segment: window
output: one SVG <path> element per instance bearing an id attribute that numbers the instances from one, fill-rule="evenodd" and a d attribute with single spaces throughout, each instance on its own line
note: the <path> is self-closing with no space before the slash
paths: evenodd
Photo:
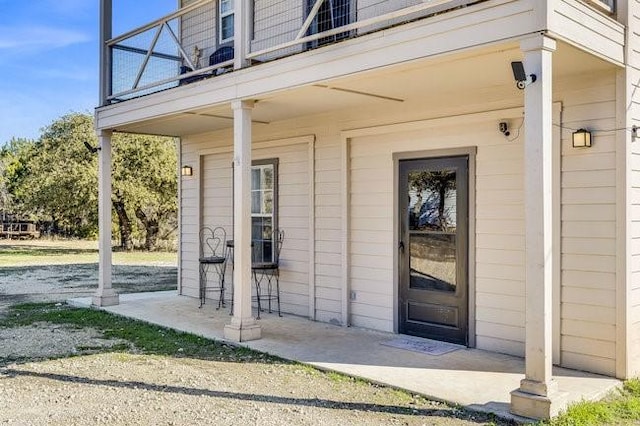
<path id="1" fill-rule="evenodd" d="M 234 0 L 219 0 L 219 43 L 223 43 L 228 42 L 233 40 L 234 34 Z"/>
<path id="2" fill-rule="evenodd" d="M 258 262 L 270 262 L 274 261 L 274 256 L 273 231 L 277 229 L 277 185 L 278 162 L 277 158 L 268 160 L 254 161 L 252 166 L 251 175 L 251 201 L 252 235 L 253 250 L 254 260 Z"/>

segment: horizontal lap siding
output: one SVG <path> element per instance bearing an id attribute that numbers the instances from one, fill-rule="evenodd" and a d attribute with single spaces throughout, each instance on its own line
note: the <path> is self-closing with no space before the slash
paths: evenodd
<path id="1" fill-rule="evenodd" d="M 279 210 L 278 227 L 286 232 L 280 259 L 280 284 L 282 311 L 305 316 L 309 316 L 309 241 L 309 198 L 308 147 L 305 143 L 281 147 L 255 150 L 253 155 L 255 159 L 278 158 L 279 162 L 278 167 L 279 195 L 278 206 Z"/>
<path id="2" fill-rule="evenodd" d="M 520 356 L 524 354 L 524 324 L 525 308 L 524 285 L 524 232 L 525 228 L 523 160 L 523 150 L 524 134 L 518 135 L 517 139 L 511 142 L 502 137 L 496 137 L 491 133 L 482 138 L 484 142 L 479 146 L 476 161 L 476 336 L 478 348 L 496 351 Z M 510 121 L 512 127 L 520 126 L 523 122 L 519 119 Z"/>
<path id="3" fill-rule="evenodd" d="M 315 277 L 316 295 L 315 310 L 315 318 L 319 321 L 343 324 L 342 311 L 341 269 L 342 259 L 341 200 L 340 196 L 341 174 L 340 168 L 341 150 L 340 140 L 337 134 L 332 135 L 319 135 L 316 142 L 315 159 L 315 216 L 316 220 L 315 245 L 316 266 Z"/>
<path id="4" fill-rule="evenodd" d="M 356 138 L 351 142 L 351 162 L 350 270 L 351 290 L 356 292 L 356 298 L 352 303 L 351 320 L 354 325 L 392 330 L 394 322 L 394 291 L 393 286 L 395 270 L 393 263 L 394 237 L 393 222 L 396 208 L 394 201 L 393 153 L 466 147 L 477 143 L 476 170 L 476 306 L 477 347 L 522 356 L 524 344 L 524 253 L 523 158 L 522 135 L 516 140 L 510 141 L 500 135 L 492 121 L 473 126 L 473 135 L 467 134 L 458 127 L 384 136 Z M 519 120 L 512 119 L 511 126 L 520 125 Z"/>
<path id="5" fill-rule="evenodd" d="M 393 218 L 394 214 L 393 197 L 393 164 L 389 138 L 376 138 L 354 139 L 350 147 L 350 195 L 351 199 L 350 212 L 350 251 L 349 255 L 350 271 L 350 289 L 356 297 L 350 303 L 350 322 L 356 326 L 393 331 L 394 320 L 393 315 L 394 300 L 393 283 Z"/>
<path id="6" fill-rule="evenodd" d="M 640 147 L 637 140 L 631 144 L 631 154 L 628 187 L 630 187 L 630 197 L 628 201 L 630 210 L 631 228 L 628 232 L 630 252 L 627 258 L 630 263 L 630 293 L 626 296 L 630 298 L 628 305 L 630 308 L 627 332 L 630 336 L 629 341 L 631 346 L 627 348 L 630 361 L 629 372 L 637 375 L 640 371 Z M 630 0 L 628 6 L 630 11 L 629 16 L 629 30 L 630 47 L 628 51 L 628 60 L 633 67 L 627 67 L 627 82 L 631 85 L 632 101 L 627 112 L 632 125 L 640 126 L 640 70 L 640 19 L 640 0 Z"/>
<path id="7" fill-rule="evenodd" d="M 254 6 L 253 17 L 254 21 L 253 26 L 253 37 L 251 43 L 251 51 L 255 52 L 293 40 L 302 26 L 303 20 L 303 6 L 306 2 L 299 0 L 254 0 Z M 264 61 L 280 57 L 287 54 L 297 53 L 302 51 L 303 45 L 298 45 L 287 49 L 260 56 L 256 59 Z"/>
<path id="8" fill-rule="evenodd" d="M 616 127 L 615 82 L 615 73 L 574 77 L 571 82 L 557 85 L 558 96 L 563 100 L 562 141 L 562 232 L 561 263 L 562 267 L 561 308 L 561 362 L 563 366 L 611 375 L 615 375 L 616 301 L 616 206 L 615 133 L 594 131 L 593 136 L 593 146 L 588 149 L 576 149 L 571 146 L 572 129 L 582 128 L 599 129 L 612 129 Z"/>
<path id="9" fill-rule="evenodd" d="M 357 20 L 361 21 L 401 10 L 410 7 L 422 4 L 424 0 L 359 0 L 351 4 L 357 4 Z M 367 32 L 378 30 L 405 22 L 409 22 L 423 17 L 442 12 L 475 2 L 475 0 L 451 0 L 450 2 L 397 18 L 370 25 L 358 30 L 361 34 Z"/>
<path id="10" fill-rule="evenodd" d="M 206 5 L 184 15 L 181 19 L 180 23 L 182 48 L 188 55 L 192 55 L 193 50 L 195 46 L 202 50 L 202 55 L 200 61 L 200 67 L 208 66 L 208 58 L 216 49 L 217 5 L 216 1 Z M 194 0 L 182 0 L 182 6 L 184 7 L 194 2 Z"/>
<path id="11" fill-rule="evenodd" d="M 624 26 L 593 8 L 587 7 L 580 2 L 573 0 L 560 0 L 550 3 L 549 20 L 549 29 L 554 33 L 560 34 L 562 38 L 573 41 L 577 46 L 588 46 L 591 51 L 604 55 L 613 57 L 622 61 L 625 41 L 625 31 Z"/>
<path id="12" fill-rule="evenodd" d="M 280 283 L 282 311 L 299 315 L 307 316 L 309 312 L 309 270 L 309 231 L 309 198 L 308 147 L 305 143 L 253 150 L 252 155 L 253 160 L 278 158 L 279 202 L 279 227 L 285 231 L 285 238 L 281 254 L 280 273 Z M 230 151 L 202 156 L 202 170 L 195 170 L 193 179 L 183 179 L 182 202 L 183 219 L 182 234 L 183 238 L 182 253 L 183 264 L 182 271 L 182 281 L 183 294 L 198 297 L 198 268 L 197 263 L 199 248 L 197 222 L 197 179 L 201 180 L 202 200 L 202 226 L 221 226 L 225 228 L 229 239 L 233 238 L 232 227 L 232 155 Z M 213 148 L 214 142 L 207 142 L 204 136 L 183 139 L 183 164 L 197 164 L 199 151 Z M 231 280 L 231 267 L 227 272 L 227 279 Z M 208 297 L 217 297 L 212 292 L 208 292 Z M 218 147 L 223 141 L 217 141 Z"/>

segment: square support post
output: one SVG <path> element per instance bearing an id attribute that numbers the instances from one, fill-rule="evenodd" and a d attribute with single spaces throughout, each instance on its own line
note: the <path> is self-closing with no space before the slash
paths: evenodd
<path id="1" fill-rule="evenodd" d="M 521 381 L 520 388 L 511 393 L 511 411 L 517 415 L 544 420 L 555 415 L 562 406 L 562 397 L 557 390 L 557 385 L 552 376 L 553 353 L 552 348 L 552 319 L 553 270 L 552 266 L 553 234 L 552 208 L 554 191 L 560 190 L 553 187 L 552 173 L 553 157 L 552 55 L 556 44 L 554 40 L 542 34 L 521 41 L 521 49 L 524 54 L 524 64 L 527 75 L 536 74 L 537 80 L 525 88 L 525 145 L 524 149 L 525 165 L 525 319 L 525 378 Z"/>
<path id="2" fill-rule="evenodd" d="M 235 0 L 234 17 L 234 69 L 240 69 L 250 64 L 246 57 L 250 51 L 251 31 L 253 24 L 253 20 L 252 13 L 253 9 L 251 0 Z"/>
<path id="3" fill-rule="evenodd" d="M 99 101 L 101 106 L 107 105 L 107 97 L 111 95 L 112 70 L 111 67 L 111 48 L 107 47 L 106 43 L 112 38 L 112 0 L 100 0 L 100 21 L 99 26 L 100 30 L 99 39 L 100 44 L 99 51 L 99 74 L 100 78 L 99 95 Z"/>
<path id="4" fill-rule="evenodd" d="M 234 269 L 233 274 L 234 292 L 233 296 L 234 302 L 233 316 L 230 323 L 224 327 L 224 335 L 227 339 L 239 342 L 253 340 L 261 338 L 261 328 L 253 317 L 251 298 L 252 290 L 251 267 L 251 141 L 251 121 L 253 101 L 233 101 L 232 105 L 234 116 L 234 204 L 233 208 L 234 220 Z"/>
<path id="5" fill-rule="evenodd" d="M 111 243 L 112 231 L 111 173 L 111 146 L 112 132 L 107 130 L 98 130 L 99 146 L 98 156 L 99 160 L 99 186 L 98 190 L 99 194 L 99 274 L 98 289 L 92 300 L 92 304 L 96 306 L 108 306 L 117 305 L 119 302 L 118 294 L 112 289 L 112 247 Z"/>

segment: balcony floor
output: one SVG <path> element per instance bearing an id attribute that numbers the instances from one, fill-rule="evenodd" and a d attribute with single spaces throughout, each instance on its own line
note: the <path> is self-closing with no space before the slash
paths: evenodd
<path id="1" fill-rule="evenodd" d="M 438 356 L 390 347 L 382 344 L 399 336 L 352 327 L 348 328 L 310 321 L 301 317 L 263 313 L 259 322 L 262 327 L 262 339 L 243 343 L 239 345 L 287 359 L 309 364 L 325 370 L 335 371 L 421 394 L 433 399 L 462 405 L 473 410 L 491 412 L 503 418 L 519 419 L 509 413 L 510 392 L 519 387 L 520 380 L 524 378 L 524 359 L 476 349 L 463 348 Z M 174 291 L 120 295 L 120 304 L 102 309 L 120 315 L 225 342 L 223 334 L 224 325 L 231 321 L 227 309 L 215 310 L 215 303 L 209 301 L 201 310 L 197 299 L 179 296 Z M 566 393 L 568 402 L 600 398 L 619 385 L 620 381 L 613 378 L 556 367 L 553 372 L 560 391 Z M 75 306 L 90 307 L 91 298 L 79 298 L 68 301 Z"/>

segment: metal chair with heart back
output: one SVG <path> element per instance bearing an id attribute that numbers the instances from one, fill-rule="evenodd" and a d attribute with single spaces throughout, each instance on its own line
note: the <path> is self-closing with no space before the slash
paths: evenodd
<path id="1" fill-rule="evenodd" d="M 199 259 L 200 275 L 200 283 L 199 287 L 200 299 L 200 308 L 205 304 L 207 290 L 219 291 L 218 305 L 217 309 L 224 305 L 225 281 L 225 276 L 227 259 L 226 250 L 226 231 L 221 227 L 209 228 L 211 227 L 203 227 L 200 232 L 200 255 Z M 215 285 L 209 286 L 210 273 L 214 273 L 217 281 Z"/>
<path id="2" fill-rule="evenodd" d="M 262 245 L 263 249 L 261 253 L 256 253 L 260 250 L 254 247 L 254 255 L 255 259 L 252 263 L 252 273 L 256 289 L 256 296 L 258 307 L 258 320 L 262 309 L 262 302 L 268 301 L 268 312 L 272 313 L 271 303 L 274 299 L 277 304 L 278 315 L 281 316 L 280 303 L 280 293 L 279 280 L 280 272 L 279 268 L 280 264 L 280 254 L 284 239 L 284 231 L 280 230 L 274 229 L 267 239 L 262 241 Z M 261 245 L 255 244 L 259 247 Z"/>

